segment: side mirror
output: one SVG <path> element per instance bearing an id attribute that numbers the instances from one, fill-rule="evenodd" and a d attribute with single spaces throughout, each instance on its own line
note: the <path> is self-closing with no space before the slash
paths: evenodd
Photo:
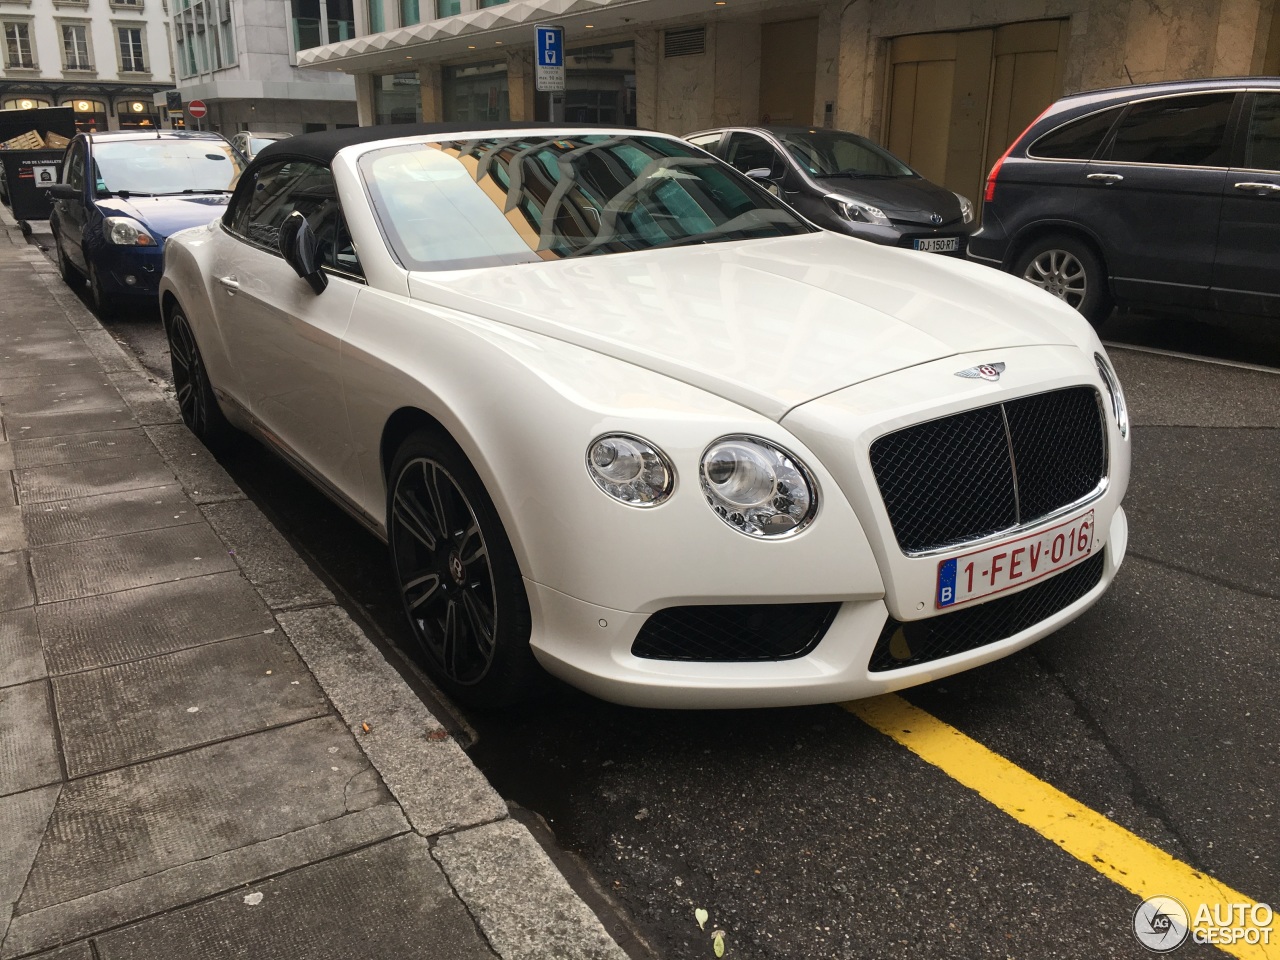
<path id="1" fill-rule="evenodd" d="M 278 247 L 282 256 L 301 278 L 306 280 L 316 294 L 322 293 L 327 285 L 327 278 L 319 264 L 319 243 L 306 218 L 301 212 L 295 210 L 285 220 L 280 228 L 278 236 Z"/>
<path id="2" fill-rule="evenodd" d="M 745 175 L 764 188 L 772 195 L 776 197 L 780 196 L 779 187 L 772 179 L 772 170 L 769 168 L 759 167 L 747 171 Z"/>
<path id="3" fill-rule="evenodd" d="M 61 200 L 77 200 L 82 199 L 83 192 L 81 188 L 75 186 L 67 183 L 56 183 L 47 188 L 47 193 L 52 199 Z"/>

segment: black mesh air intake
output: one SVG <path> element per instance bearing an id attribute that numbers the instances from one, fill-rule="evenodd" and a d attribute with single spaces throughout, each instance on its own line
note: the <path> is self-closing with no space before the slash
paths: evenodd
<path id="1" fill-rule="evenodd" d="M 937 660 L 1009 638 L 1056 614 L 1084 596 L 1100 582 L 1104 567 L 1104 552 L 1100 551 L 1092 557 L 1020 592 L 922 620 L 903 623 L 889 617 L 870 659 L 870 671 L 885 671 Z"/>
<path id="2" fill-rule="evenodd" d="M 1083 498 L 1098 487 L 1106 472 L 1106 442 L 1102 407 L 1097 391 L 1090 387 L 1075 387 L 1008 401 L 915 425 L 877 439 L 870 447 L 870 460 L 900 548 L 907 553 L 918 553 L 977 539 L 1044 517 Z"/>
<path id="3" fill-rule="evenodd" d="M 632 647 L 633 656 L 649 659 L 711 662 L 743 662 L 794 659 L 811 652 L 825 634 L 840 607 L 840 603 L 811 603 L 807 604 L 771 604 L 686 606 L 667 608 L 652 615 L 641 628 Z"/>

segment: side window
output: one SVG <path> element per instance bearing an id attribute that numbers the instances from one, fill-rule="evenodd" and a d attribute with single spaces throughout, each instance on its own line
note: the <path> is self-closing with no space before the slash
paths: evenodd
<path id="1" fill-rule="evenodd" d="M 79 189 L 83 189 L 85 168 L 84 145 L 78 142 L 73 146 L 64 171 L 64 182 Z"/>
<path id="2" fill-rule="evenodd" d="M 1124 108 L 1116 107 L 1073 120 L 1054 129 L 1037 139 L 1027 150 L 1029 156 L 1044 159 L 1073 160 L 1087 161 L 1094 157 L 1110 129 Z"/>
<path id="3" fill-rule="evenodd" d="M 1249 126 L 1244 166 L 1247 168 L 1280 172 L 1280 94 L 1260 94 L 1254 94 L 1252 111 Z"/>
<path id="4" fill-rule="evenodd" d="M 1109 157 L 1113 161 L 1172 165 L 1225 166 L 1228 152 L 1224 134 L 1235 93 L 1226 92 L 1163 98 L 1131 105 L 1120 124 Z"/>
<path id="5" fill-rule="evenodd" d="M 324 265 L 348 274 L 363 276 L 340 207 L 332 174 L 328 168 L 312 161 L 286 160 L 261 167 L 248 192 L 237 196 L 237 208 L 230 214 L 228 228 L 245 239 L 274 253 L 278 251 L 279 230 L 287 217 L 296 211 L 306 217 L 320 244 L 320 261 Z"/>
<path id="6" fill-rule="evenodd" d="M 705 134 L 688 138 L 689 142 L 702 149 L 713 154 L 717 152 L 724 138 L 724 132 L 715 132 L 717 133 Z"/>
<path id="7" fill-rule="evenodd" d="M 725 159 L 738 170 L 744 173 L 754 169 L 763 168 L 769 169 L 771 178 L 781 176 L 785 168 L 777 150 L 767 141 L 757 135 L 746 133 L 734 133 L 731 137 Z"/>

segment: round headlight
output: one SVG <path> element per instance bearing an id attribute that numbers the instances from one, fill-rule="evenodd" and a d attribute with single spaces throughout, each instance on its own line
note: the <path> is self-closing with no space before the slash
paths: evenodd
<path id="1" fill-rule="evenodd" d="M 109 242 L 116 245 L 133 246 L 152 246 L 157 244 L 154 238 L 136 221 L 127 217 L 106 217 L 103 223 L 103 231 Z"/>
<path id="2" fill-rule="evenodd" d="M 809 472 L 801 461 L 784 449 L 764 440 L 745 436 L 723 437 L 710 446 L 703 455 L 700 470 L 701 487 L 710 507 L 729 525 L 749 536 L 765 538 L 784 537 L 798 532 L 812 520 L 817 508 L 817 488 Z"/>
<path id="3" fill-rule="evenodd" d="M 600 489 L 613 498 L 632 506 L 645 507 L 658 505 L 669 497 L 674 487 L 674 470 L 665 455 L 653 445 L 638 437 L 618 434 L 605 436 L 593 441 L 587 451 L 587 469 L 593 480 Z"/>
<path id="4" fill-rule="evenodd" d="M 1116 421 L 1119 432 L 1122 438 L 1127 437 L 1129 426 L 1129 420 L 1123 391 L 1118 377 L 1106 359 L 1100 354 L 1095 354 L 1095 361 L 1101 378 L 1108 392 L 1111 409 Z"/>

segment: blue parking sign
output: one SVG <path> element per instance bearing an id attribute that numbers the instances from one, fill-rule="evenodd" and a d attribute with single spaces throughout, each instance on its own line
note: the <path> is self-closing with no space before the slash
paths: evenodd
<path id="1" fill-rule="evenodd" d="M 538 25 L 536 29 L 536 41 L 537 65 L 543 67 L 564 67 L 564 29 L 556 26 Z"/>

